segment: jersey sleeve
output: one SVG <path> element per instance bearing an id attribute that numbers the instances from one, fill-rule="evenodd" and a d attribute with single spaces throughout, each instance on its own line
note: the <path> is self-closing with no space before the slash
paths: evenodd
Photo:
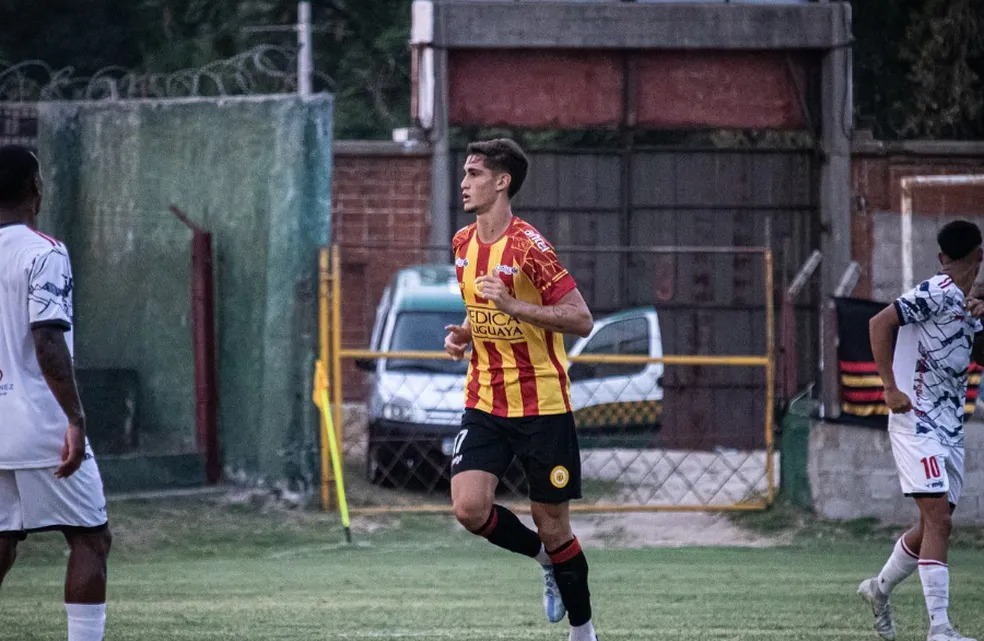
<path id="1" fill-rule="evenodd" d="M 576 281 L 561 263 L 553 247 L 539 236 L 531 237 L 531 243 L 526 253 L 522 268 L 526 275 L 540 293 L 544 305 L 553 305 L 565 295 L 576 288 Z"/>
<path id="2" fill-rule="evenodd" d="M 68 253 L 62 247 L 55 247 L 48 251 L 38 255 L 34 260 L 30 270 L 28 302 L 31 329 L 43 326 L 53 326 L 68 330 L 72 328 L 71 301 L 73 281 Z"/>
<path id="3" fill-rule="evenodd" d="M 901 326 L 914 323 L 925 322 L 935 317 L 940 312 L 943 295 L 943 291 L 933 287 L 930 281 L 924 281 L 913 289 L 904 293 L 893 303 Z"/>

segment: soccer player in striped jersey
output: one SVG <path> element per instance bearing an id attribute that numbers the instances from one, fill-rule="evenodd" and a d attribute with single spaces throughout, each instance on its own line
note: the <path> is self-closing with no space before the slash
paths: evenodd
<path id="1" fill-rule="evenodd" d="M 918 569 L 929 617 L 928 641 L 973 641 L 953 628 L 948 618 L 949 580 L 947 556 L 951 527 L 951 515 L 959 500 L 964 479 L 964 409 L 970 360 L 984 363 L 984 328 L 980 320 L 984 313 L 984 302 L 969 296 L 984 259 L 981 230 L 973 223 L 958 220 L 945 225 L 938 234 L 942 271 L 908 291 L 869 321 L 872 352 L 885 388 L 885 401 L 890 411 L 888 429 L 903 494 L 915 499 L 920 515 L 919 522 L 900 537 L 879 575 L 861 582 L 857 593 L 872 607 L 877 635 L 888 641 L 896 639 L 888 598 L 894 587 Z"/>
<path id="2" fill-rule="evenodd" d="M 461 188 L 464 210 L 476 214 L 476 222 L 459 231 L 452 240 L 457 276 L 468 315 L 461 326 L 449 326 L 444 348 L 455 360 L 463 358 L 469 344 L 473 348 L 467 374 L 465 410 L 452 457 L 452 501 L 457 520 L 467 529 L 504 549 L 536 559 L 544 569 L 544 605 L 548 620 L 558 622 L 567 614 L 570 626 L 569 641 L 596 641 L 588 585 L 588 564 L 570 524 L 569 500 L 581 498 L 580 458 L 570 398 L 563 333 L 587 336 L 593 327 L 593 318 L 570 273 L 562 266 L 553 248 L 534 227 L 512 214 L 510 199 L 521 189 L 529 164 L 519 145 L 507 138 L 469 144 Z M 494 503 L 495 488 L 515 455 L 528 478 L 531 512 L 537 531 L 527 528 L 510 510 Z"/>
<path id="3" fill-rule="evenodd" d="M 0 583 L 14 564 L 18 542 L 32 532 L 60 530 L 69 546 L 64 592 L 69 641 L 102 641 L 106 616 L 106 563 L 111 541 L 101 478 L 86 436 L 85 417 L 76 385 L 72 352 L 72 272 L 65 245 L 35 229 L 42 195 L 42 179 L 37 157 L 23 146 L 0 147 L 0 418 Z"/>

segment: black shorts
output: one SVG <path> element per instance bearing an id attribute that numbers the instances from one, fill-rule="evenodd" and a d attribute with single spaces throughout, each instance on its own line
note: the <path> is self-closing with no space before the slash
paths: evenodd
<path id="1" fill-rule="evenodd" d="M 515 456 L 525 472 L 529 486 L 529 499 L 540 503 L 557 504 L 581 498 L 581 464 L 573 413 L 539 416 L 508 418 L 495 416 L 475 409 L 466 409 L 462 418 L 462 428 L 456 439 L 451 468 L 452 476 L 463 471 L 476 470 L 488 472 L 501 479 Z"/>

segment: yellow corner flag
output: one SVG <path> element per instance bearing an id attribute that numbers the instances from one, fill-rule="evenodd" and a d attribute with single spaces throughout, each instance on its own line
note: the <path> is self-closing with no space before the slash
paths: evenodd
<path id="1" fill-rule="evenodd" d="M 330 454 L 332 468 L 335 482 L 340 514 L 347 542 L 352 542 L 346 494 L 345 492 L 342 461 L 334 427 L 328 393 L 328 379 L 325 364 L 319 359 L 316 363 L 313 390 L 313 401 L 320 411 Z"/>

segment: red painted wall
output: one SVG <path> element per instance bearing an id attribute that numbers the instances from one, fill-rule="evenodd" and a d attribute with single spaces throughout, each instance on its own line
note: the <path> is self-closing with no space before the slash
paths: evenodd
<path id="1" fill-rule="evenodd" d="M 511 126 L 534 128 L 568 128 L 615 127 L 623 120 L 623 97 L 634 94 L 624 88 L 627 66 L 636 67 L 635 98 L 631 106 L 639 125 L 654 128 L 701 128 L 710 127 L 800 129 L 806 126 L 796 80 L 806 91 L 806 57 L 772 52 L 656 51 L 631 52 L 556 50 L 455 50 L 449 54 L 450 121 L 452 125 Z"/>

